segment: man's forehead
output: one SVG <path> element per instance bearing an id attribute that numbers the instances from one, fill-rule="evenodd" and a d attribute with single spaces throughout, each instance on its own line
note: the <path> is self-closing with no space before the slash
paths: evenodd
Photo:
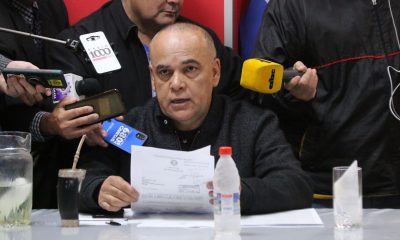
<path id="1" fill-rule="evenodd" d="M 191 58 L 187 58 L 189 59 L 183 59 L 176 62 L 167 61 L 165 62 L 159 62 L 155 64 L 156 68 L 158 69 L 167 68 L 171 68 L 175 66 L 176 65 L 183 65 L 196 64 L 200 64 L 200 63 L 197 59 Z"/>
<path id="2" fill-rule="evenodd" d="M 176 44 L 176 45 L 183 46 L 197 46 L 201 44 L 204 40 L 201 36 L 198 31 L 188 30 L 184 31 L 174 30 L 168 30 L 163 32 L 162 32 L 154 38 L 151 45 L 155 44 L 154 45 L 170 47 Z"/>

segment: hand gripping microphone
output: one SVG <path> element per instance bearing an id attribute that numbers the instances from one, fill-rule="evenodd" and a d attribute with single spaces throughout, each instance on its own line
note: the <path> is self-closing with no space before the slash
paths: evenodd
<path id="1" fill-rule="evenodd" d="M 280 91 L 282 87 L 282 83 L 288 83 L 293 77 L 297 76 L 301 76 L 304 74 L 293 69 L 284 69 L 282 65 L 267 60 L 254 58 L 245 60 L 243 64 L 240 85 L 245 88 L 256 92 L 270 94 Z"/>

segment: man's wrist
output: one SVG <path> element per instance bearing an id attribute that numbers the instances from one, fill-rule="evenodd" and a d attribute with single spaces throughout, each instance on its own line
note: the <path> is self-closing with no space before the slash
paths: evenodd
<path id="1" fill-rule="evenodd" d="M 51 113 L 46 112 L 42 117 L 42 118 L 40 122 L 40 131 L 43 136 L 52 136 L 57 135 L 57 132 L 53 126 L 54 126 L 55 119 Z"/>
<path id="2" fill-rule="evenodd" d="M 6 68 L 9 63 L 13 61 L 12 60 L 8 58 L 1 54 L 0 55 L 0 71 L 5 68 Z"/>
<path id="3" fill-rule="evenodd" d="M 44 142 L 45 140 L 45 136 L 43 136 L 40 126 L 42 123 L 45 116 L 49 114 L 49 113 L 42 111 L 36 113 L 30 125 L 30 131 L 32 135 L 33 140 L 35 141 Z"/>

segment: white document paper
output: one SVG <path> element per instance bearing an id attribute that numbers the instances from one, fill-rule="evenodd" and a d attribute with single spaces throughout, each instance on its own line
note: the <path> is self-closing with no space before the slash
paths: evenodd
<path id="1" fill-rule="evenodd" d="M 208 190 L 206 186 L 207 182 L 212 181 L 214 173 L 214 158 L 210 154 L 210 146 L 195 151 L 187 152 L 139 146 L 133 145 L 131 151 L 131 184 L 140 194 L 139 200 L 131 205 L 132 209 L 135 213 L 150 212 L 175 213 L 189 212 L 192 213 L 208 213 L 212 212 L 212 206 L 209 202 Z"/>
<path id="2" fill-rule="evenodd" d="M 287 211 L 268 214 L 247 216 L 243 216 L 241 220 L 241 226 L 251 227 L 274 226 L 284 226 L 303 225 L 301 226 L 308 225 L 323 225 L 323 223 L 315 209 L 311 208 L 303 209 Z"/>

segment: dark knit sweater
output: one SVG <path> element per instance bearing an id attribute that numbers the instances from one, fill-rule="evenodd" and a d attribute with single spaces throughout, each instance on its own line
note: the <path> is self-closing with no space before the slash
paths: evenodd
<path id="1" fill-rule="evenodd" d="M 301 208 L 310 207 L 312 199 L 312 189 L 309 179 L 301 169 L 299 161 L 295 158 L 289 146 L 278 127 L 278 122 L 276 117 L 272 112 L 260 109 L 245 102 L 234 102 L 226 97 L 214 95 L 209 113 L 190 146 L 190 151 L 211 145 L 211 154 L 218 159 L 218 147 L 223 146 L 233 146 L 233 158 L 236 163 L 242 181 L 241 202 L 241 209 L 243 214 L 254 214 Z M 104 148 L 94 148 L 81 157 L 81 167 L 87 169 L 87 174 L 81 189 L 81 210 L 92 211 L 100 209 L 97 203 L 99 187 L 106 178 L 111 175 L 119 175 L 130 183 L 130 155 L 114 147 Z M 171 120 L 161 113 L 157 100 L 153 99 L 144 106 L 132 109 L 125 118 L 126 123 L 147 134 L 148 138 L 144 145 L 166 149 L 181 150 L 180 142 Z"/>

